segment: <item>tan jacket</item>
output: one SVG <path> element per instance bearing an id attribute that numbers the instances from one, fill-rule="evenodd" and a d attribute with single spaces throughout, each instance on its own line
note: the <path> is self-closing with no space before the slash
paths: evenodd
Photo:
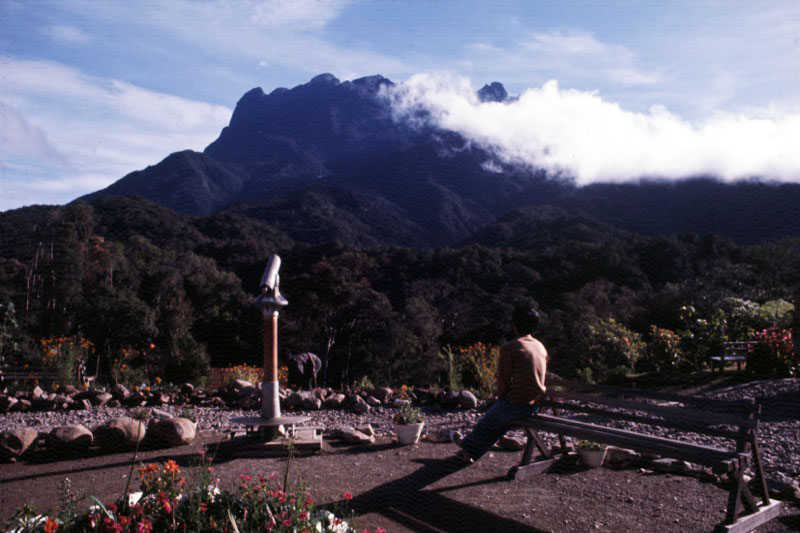
<path id="1" fill-rule="evenodd" d="M 501 346 L 498 366 L 497 385 L 498 398 L 504 398 L 514 404 L 534 403 L 546 390 L 545 379 L 547 364 L 547 352 L 542 343 L 530 335 L 510 341 Z"/>

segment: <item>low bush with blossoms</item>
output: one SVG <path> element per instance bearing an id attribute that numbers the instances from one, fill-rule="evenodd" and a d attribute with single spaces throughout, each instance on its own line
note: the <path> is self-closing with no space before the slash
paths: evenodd
<path id="1" fill-rule="evenodd" d="M 301 488 L 289 489 L 281 484 L 274 473 L 267 476 L 242 475 L 238 488 L 233 491 L 220 489 L 209 461 L 201 453 L 202 463 L 201 473 L 196 487 L 190 488 L 175 461 L 169 460 L 162 465 L 148 464 L 139 468 L 140 490 L 117 502 L 103 503 L 95 499 L 95 504 L 83 513 L 75 512 L 73 501 L 54 515 L 40 515 L 28 506 L 17 512 L 8 525 L 10 532 L 124 532 L 139 533 L 172 531 L 191 532 L 329 532 L 344 533 L 352 531 L 350 525 L 330 511 L 316 509 L 311 495 Z M 344 493 L 345 501 L 353 496 Z"/>
<path id="2" fill-rule="evenodd" d="M 791 328 L 771 327 L 756 332 L 753 339 L 758 342 L 747 355 L 747 368 L 749 372 L 758 376 L 773 377 L 797 377 L 800 373 L 800 361 L 795 353 Z"/>

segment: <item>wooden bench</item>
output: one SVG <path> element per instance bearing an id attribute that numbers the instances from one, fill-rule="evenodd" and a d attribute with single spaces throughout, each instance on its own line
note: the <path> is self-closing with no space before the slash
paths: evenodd
<path id="1" fill-rule="evenodd" d="M 558 436 L 561 453 L 567 455 L 566 437 L 585 439 L 642 453 L 667 457 L 709 467 L 717 474 L 726 473 L 733 481 L 729 495 L 725 521 L 720 527 L 728 531 L 748 531 L 780 514 L 780 502 L 770 500 L 757 437 L 759 406 L 755 401 L 730 401 L 616 387 L 590 385 L 561 381 L 556 391 L 551 384 L 542 405 L 542 411 L 551 410 L 553 414 L 539 414 L 513 423 L 511 427 L 523 429 L 528 437 L 520 463 L 509 471 L 509 478 L 518 478 L 549 470 L 557 458 L 546 445 L 538 433 L 547 432 Z M 719 438 L 729 446 L 721 447 L 697 444 L 686 439 L 661 437 L 618 427 L 630 422 L 646 425 Z M 754 468 L 758 498 L 754 496 L 743 477 L 749 464 Z M 586 421 L 590 417 L 602 417 L 604 425 Z M 532 462 L 533 454 L 537 448 L 541 457 Z M 563 411 L 570 411 L 573 417 L 560 416 Z"/>
<path id="2" fill-rule="evenodd" d="M 724 342 L 722 354 L 718 356 L 711 356 L 710 359 L 712 372 L 715 365 L 719 365 L 719 371 L 723 372 L 726 362 L 736 362 L 737 368 L 737 372 L 741 370 L 742 365 L 746 360 L 749 353 L 757 343 L 756 341 L 733 341 L 729 342 Z"/>

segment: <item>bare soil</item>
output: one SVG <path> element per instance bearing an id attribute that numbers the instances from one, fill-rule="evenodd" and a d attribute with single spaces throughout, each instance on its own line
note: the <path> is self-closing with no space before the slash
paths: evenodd
<path id="1" fill-rule="evenodd" d="M 389 531 L 614 531 L 711 531 L 723 520 L 728 492 L 722 487 L 690 477 L 649 473 L 636 470 L 587 469 L 569 464 L 525 480 L 508 480 L 504 474 L 519 460 L 519 454 L 495 450 L 470 467 L 459 467 L 449 458 L 456 450 L 455 445 L 426 443 L 402 448 L 385 437 L 371 445 L 349 446 L 331 443 L 325 453 L 295 456 L 289 464 L 292 479 L 308 488 L 319 504 L 334 506 L 350 505 L 358 530 L 382 527 Z M 68 476 L 74 492 L 86 498 L 80 505 L 90 505 L 90 494 L 109 502 L 122 494 L 130 467 L 132 453 L 89 456 L 54 462 L 0 464 L 0 523 L 4 524 L 23 503 L 32 503 L 41 511 L 58 508 L 58 482 Z M 282 473 L 287 465 L 286 457 L 245 458 L 218 454 L 214 466 L 223 486 L 234 489 L 241 474 Z M 191 479 L 197 473 L 197 452 L 213 454 L 224 439 L 223 435 L 204 434 L 192 446 L 140 452 L 142 462 L 160 462 L 173 457 Z M 759 532 L 800 531 L 800 508 L 785 504 L 782 516 L 759 528 Z M 354 497 L 347 503 L 341 497 L 346 490 Z"/>

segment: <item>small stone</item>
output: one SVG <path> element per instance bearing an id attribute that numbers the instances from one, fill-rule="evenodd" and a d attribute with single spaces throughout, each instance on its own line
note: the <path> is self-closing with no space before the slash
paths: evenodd
<path id="1" fill-rule="evenodd" d="M 506 450 L 511 451 L 521 451 L 524 447 L 524 442 L 520 439 L 515 437 L 509 436 L 503 436 L 498 443 L 500 447 Z"/>
<path id="2" fill-rule="evenodd" d="M 445 428 L 440 428 L 435 430 L 429 431 L 425 434 L 424 439 L 430 442 L 437 443 L 447 443 L 451 442 L 450 435 L 450 430 Z"/>
<path id="3" fill-rule="evenodd" d="M 365 435 L 373 437 L 377 434 L 376 433 L 372 425 L 370 424 L 364 424 L 356 427 L 355 429 Z"/>
<path id="4" fill-rule="evenodd" d="M 392 401 L 392 406 L 396 408 L 400 408 L 409 406 L 411 404 L 410 400 L 398 398 Z"/>
<path id="5" fill-rule="evenodd" d="M 476 396 L 472 392 L 464 390 L 459 393 L 458 397 L 458 401 L 461 406 L 465 408 L 470 409 L 476 408 L 478 404 L 478 400 Z"/>

